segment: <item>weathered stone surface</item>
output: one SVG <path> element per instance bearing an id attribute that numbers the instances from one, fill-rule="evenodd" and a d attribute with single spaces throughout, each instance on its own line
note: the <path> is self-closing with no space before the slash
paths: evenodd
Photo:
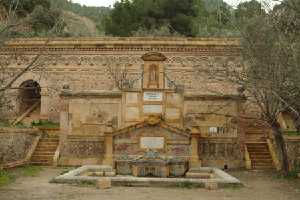
<path id="1" fill-rule="evenodd" d="M 104 178 L 100 178 L 97 182 L 97 189 L 107 189 L 111 188 L 111 180 L 110 178 L 102 177 Z"/>
<path id="2" fill-rule="evenodd" d="M 2 164 L 6 164 L 10 162 L 13 162 L 21 160 L 25 158 L 33 142 L 35 137 L 39 134 L 37 130 L 29 129 L 14 129 L 6 128 L 4 129 L 0 129 L 0 165 Z"/>
<path id="3" fill-rule="evenodd" d="M 218 183 L 215 181 L 209 181 L 205 183 L 205 189 L 212 190 L 217 190 L 218 188 Z"/>

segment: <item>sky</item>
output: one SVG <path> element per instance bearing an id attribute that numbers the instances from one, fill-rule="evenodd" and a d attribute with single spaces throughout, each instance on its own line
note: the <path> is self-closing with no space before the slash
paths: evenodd
<path id="1" fill-rule="evenodd" d="M 109 6 L 113 6 L 113 4 L 118 0 L 71 0 L 74 2 L 79 3 L 83 5 L 92 6 L 104 6 L 108 7 Z M 235 6 L 239 4 L 241 2 L 246 1 L 248 0 L 224 0 L 224 1 L 233 6 Z"/>

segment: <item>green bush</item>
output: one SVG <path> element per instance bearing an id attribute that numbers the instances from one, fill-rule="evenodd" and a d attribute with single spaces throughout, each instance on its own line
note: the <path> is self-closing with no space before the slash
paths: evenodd
<path id="1" fill-rule="evenodd" d="M 14 174 L 11 173 L 5 170 L 0 170 L 0 187 L 1 187 L 5 186 L 9 184 L 15 180 L 15 178 Z"/>
<path id="2" fill-rule="evenodd" d="M 39 120 L 37 121 L 32 121 L 31 124 L 33 127 L 42 128 L 59 128 L 59 123 L 55 123 L 47 120 Z"/>

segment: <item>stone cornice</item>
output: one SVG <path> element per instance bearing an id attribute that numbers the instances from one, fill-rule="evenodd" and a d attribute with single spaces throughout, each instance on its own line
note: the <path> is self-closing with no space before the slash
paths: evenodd
<path id="1" fill-rule="evenodd" d="M 86 97 L 103 98 L 122 98 L 122 92 L 118 91 L 83 91 L 74 92 L 69 90 L 65 90 L 61 92 L 60 96 L 64 98 L 77 98 Z"/>
<path id="2" fill-rule="evenodd" d="M 200 100 L 198 99 L 207 100 L 214 100 L 218 99 L 223 100 L 230 100 L 228 99 L 237 100 L 246 100 L 246 98 L 245 96 L 235 95 L 234 94 L 230 95 L 221 95 L 223 94 L 217 95 L 204 94 L 190 93 L 185 93 L 184 95 L 184 99 L 187 100 Z"/>
<path id="3" fill-rule="evenodd" d="M 163 121 L 160 121 L 159 123 L 152 125 L 146 120 L 123 128 L 113 131 L 113 136 L 117 136 L 123 134 L 129 133 L 135 130 L 141 129 L 147 127 L 155 127 L 153 126 L 159 127 L 166 130 L 177 134 L 182 135 L 189 138 L 190 136 L 190 132 L 187 130 L 182 129 L 174 126 L 172 126 L 168 124 Z"/>
<path id="4" fill-rule="evenodd" d="M 35 135 L 40 133 L 40 131 L 38 129 L 34 128 L 0 128 L 0 134 L 25 134 L 23 133 L 28 134 L 33 134 Z"/>
<path id="5" fill-rule="evenodd" d="M 133 37 L 124 38 L 112 37 L 95 37 L 91 38 L 20 38 L 8 41 L 4 47 L 0 49 L 0 53 L 4 54 L 13 51 L 22 51 L 28 53 L 41 51 L 41 53 L 48 51 L 48 53 L 53 52 L 76 52 L 80 51 L 85 52 L 100 52 L 111 51 L 118 52 L 122 51 L 145 52 L 205 52 L 210 51 L 235 53 L 236 54 L 240 52 L 240 40 L 237 38 L 176 38 L 168 37 L 156 38 L 139 37 L 141 38 Z"/>

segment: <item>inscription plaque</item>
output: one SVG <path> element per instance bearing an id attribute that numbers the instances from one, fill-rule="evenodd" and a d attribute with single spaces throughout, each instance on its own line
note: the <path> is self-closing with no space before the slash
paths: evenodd
<path id="1" fill-rule="evenodd" d="M 144 105 L 143 108 L 144 113 L 149 114 L 158 114 L 162 113 L 162 105 Z"/>
<path id="2" fill-rule="evenodd" d="M 164 147 L 164 137 L 141 137 L 140 142 L 140 144 L 141 148 L 146 149 L 163 149 Z"/>
<path id="3" fill-rule="evenodd" d="M 144 92 L 144 101 L 161 101 L 163 100 L 163 96 L 161 92 Z"/>

